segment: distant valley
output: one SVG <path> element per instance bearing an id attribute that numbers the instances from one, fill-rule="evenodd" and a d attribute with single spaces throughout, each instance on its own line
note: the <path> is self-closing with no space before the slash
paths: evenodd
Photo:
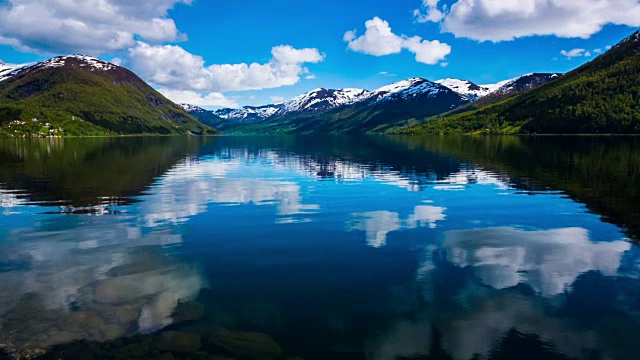
<path id="1" fill-rule="evenodd" d="M 328 89 L 320 88 L 298 96 L 287 102 L 256 107 L 249 106 L 239 109 L 223 109 L 211 111 L 188 104 L 180 104 L 184 109 L 204 123 L 228 133 L 382 133 L 391 129 L 413 124 L 424 118 L 450 112 L 476 104 L 497 102 L 550 81 L 562 74 L 528 74 L 519 77 L 488 85 L 477 85 L 468 80 L 446 79 L 433 82 L 422 78 L 413 78 L 394 83 L 372 91 L 354 88 L 340 89 Z"/>

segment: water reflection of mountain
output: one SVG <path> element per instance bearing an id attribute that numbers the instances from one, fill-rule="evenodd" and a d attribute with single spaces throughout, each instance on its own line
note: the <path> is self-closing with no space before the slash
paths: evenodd
<path id="1" fill-rule="evenodd" d="M 118 205 L 130 203 L 133 197 L 139 195 L 148 188 L 154 180 L 189 154 L 197 151 L 203 140 L 196 138 L 158 137 L 156 138 L 124 138 L 40 139 L 3 139 L 0 143 L 0 186 L 4 203 L 8 205 L 13 201 L 36 202 L 42 205 L 53 205 L 68 206 L 71 212 L 75 208 L 90 207 L 100 205 Z"/>
<path id="2" fill-rule="evenodd" d="M 388 137 L 367 136 L 357 137 L 333 136 L 321 137 L 283 136 L 281 137 L 226 137 L 218 138 L 201 149 L 201 154 L 216 154 L 222 149 L 235 149 L 236 153 L 228 156 L 252 158 L 260 156 L 270 158 L 275 164 L 296 167 L 312 176 L 324 179 L 356 179 L 373 175 L 396 174 L 403 179 L 412 181 L 417 185 L 431 183 L 435 180 L 443 179 L 460 170 L 462 164 L 457 159 L 432 151 L 421 149 L 412 149 Z"/>
<path id="3" fill-rule="evenodd" d="M 561 190 L 573 199 L 588 206 L 593 212 L 602 215 L 604 219 L 624 228 L 633 239 L 640 240 L 640 139 L 632 137 L 467 137 L 397 137 L 393 140 L 407 148 L 440 153 L 444 155 L 458 157 L 473 164 L 477 164 L 482 169 L 499 174 L 513 186 L 528 192 L 534 192 L 542 190 Z"/>
<path id="4" fill-rule="evenodd" d="M 559 170 L 561 182 L 544 183 L 547 162 L 517 154 L 546 153 L 522 139 L 386 138 L 223 137 L 207 139 L 101 139 L 61 150 L 42 145 L 5 150 L 1 172 L 8 212 L 0 239 L 0 344 L 49 346 L 84 339 L 115 345 L 114 338 L 163 329 L 199 329 L 172 321 L 178 305 L 195 297 L 205 306 L 204 332 L 222 325 L 271 333 L 281 345 L 306 359 L 521 359 L 616 359 L 640 352 L 634 337 L 640 330 L 638 249 L 624 239 L 618 228 L 599 221 L 570 200 L 552 193 L 533 197 L 521 195 L 551 188 L 570 192 L 583 184 L 583 164 L 612 158 L 596 144 L 576 157 L 569 148 L 550 156 L 560 164 L 572 158 L 573 173 Z M 87 216 L 31 215 L 23 201 L 96 208 L 104 202 L 129 205 L 113 216 Z M 553 218 L 568 203 L 571 220 Z M 632 177 L 613 182 L 630 186 L 636 168 L 627 160 Z M 84 165 L 89 171 L 67 175 L 64 170 Z M 596 179 L 607 167 L 600 164 L 586 179 Z M 525 166 L 517 162 L 523 158 L 532 163 Z M 547 206 L 528 207 L 537 201 Z"/>

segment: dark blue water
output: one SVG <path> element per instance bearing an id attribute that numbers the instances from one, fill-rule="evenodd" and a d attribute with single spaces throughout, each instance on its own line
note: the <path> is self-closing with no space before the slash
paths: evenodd
<path id="1" fill-rule="evenodd" d="M 640 150 L 637 139 L 597 138 L 453 138 L 225 137 L 211 138 L 72 139 L 37 141 L 2 140 L 0 148 L 0 346 L 5 357 L 80 358 L 313 359 L 629 359 L 640 353 L 640 252 L 637 245 Z"/>

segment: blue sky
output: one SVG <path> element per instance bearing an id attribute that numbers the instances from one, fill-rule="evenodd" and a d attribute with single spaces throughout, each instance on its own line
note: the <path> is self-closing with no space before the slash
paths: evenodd
<path id="1" fill-rule="evenodd" d="M 132 0 L 0 0 L 0 60 L 15 64 L 35 61 L 62 54 L 80 52 L 119 62 L 132 69 L 173 100 L 194 102 L 209 108 L 232 105 L 256 105 L 289 98 L 318 87 L 334 88 L 355 87 L 371 89 L 410 77 L 423 77 L 433 80 L 449 77 L 467 79 L 479 84 L 492 83 L 531 72 L 566 72 L 595 57 L 598 51 L 616 43 L 640 26 L 640 0 L 502 0 L 499 4 L 491 0 L 330 0 L 319 2 L 286 0 L 258 1 L 157 0 L 152 2 Z M 271 48 L 282 45 L 282 55 L 274 56 Z M 344 36 L 347 32 L 356 30 L 352 36 Z"/>

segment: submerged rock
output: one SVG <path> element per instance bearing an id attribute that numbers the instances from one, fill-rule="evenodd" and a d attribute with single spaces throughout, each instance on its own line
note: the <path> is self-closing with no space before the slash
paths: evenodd
<path id="1" fill-rule="evenodd" d="M 236 356 L 256 360 L 271 360 L 279 358 L 282 354 L 282 349 L 271 337 L 265 334 L 256 332 L 247 332 L 231 331 L 224 329 L 220 329 L 214 333 L 210 340 L 210 343 Z"/>
<path id="2" fill-rule="evenodd" d="M 193 302 L 179 302 L 176 307 L 172 316 L 175 323 L 179 323 L 183 322 L 200 320 L 204 315 L 204 307 L 201 303 Z"/>
<path id="3" fill-rule="evenodd" d="M 194 352 L 200 349 L 201 345 L 201 337 L 197 334 L 175 331 L 168 331 L 161 334 L 158 340 L 157 348 L 164 351 L 187 352 Z"/>

